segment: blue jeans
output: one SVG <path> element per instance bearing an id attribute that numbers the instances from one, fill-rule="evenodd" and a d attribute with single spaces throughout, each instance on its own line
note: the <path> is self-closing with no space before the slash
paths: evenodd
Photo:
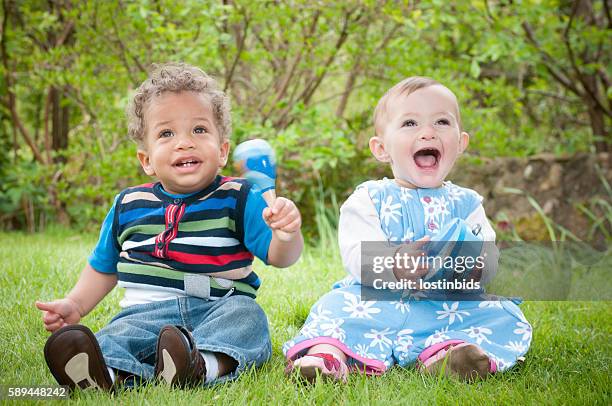
<path id="1" fill-rule="evenodd" d="M 96 334 L 107 366 L 133 374 L 144 380 L 153 379 L 157 338 L 162 327 L 168 324 L 182 326 L 191 331 L 198 349 L 206 351 L 224 353 L 237 361 L 238 365 L 234 371 L 217 379 L 213 384 L 237 378 L 244 370 L 252 366 L 259 366 L 270 358 L 271 348 L 267 317 L 259 305 L 252 298 L 240 295 L 236 295 L 213 301 L 192 297 L 184 297 L 158 302 L 130 306 L 124 309 Z"/>

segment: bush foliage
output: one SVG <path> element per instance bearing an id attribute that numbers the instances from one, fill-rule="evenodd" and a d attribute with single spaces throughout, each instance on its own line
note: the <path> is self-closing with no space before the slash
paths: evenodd
<path id="1" fill-rule="evenodd" d="M 3 0 L 1 12 L 0 123 L 0 223 L 3 228 L 39 229 L 49 222 L 70 223 L 79 227 L 98 226 L 116 193 L 125 186 L 147 181 L 135 158 L 135 146 L 127 140 L 124 110 L 131 91 L 143 80 L 152 63 L 179 60 L 199 66 L 218 79 L 233 101 L 233 144 L 255 136 L 268 139 L 276 149 L 280 166 L 279 192 L 299 202 L 307 226 L 315 226 L 316 203 L 342 198 L 359 182 L 370 177 L 376 165 L 369 156 L 367 142 L 372 133 L 371 115 L 378 98 L 393 84 L 408 75 L 434 76 L 454 91 L 461 102 L 463 126 L 473 136 L 469 154 L 485 156 L 523 156 L 543 152 L 565 153 L 609 149 L 610 99 L 610 16 L 604 2 L 547 0 L 513 3 L 477 1 L 448 2 L 439 0 L 410 2 L 368 0 L 359 2 L 261 1 L 119 1 L 97 2 Z"/>

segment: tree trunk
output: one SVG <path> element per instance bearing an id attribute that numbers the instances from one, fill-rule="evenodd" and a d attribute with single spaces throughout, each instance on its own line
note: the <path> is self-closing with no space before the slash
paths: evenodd
<path id="1" fill-rule="evenodd" d="M 605 120 L 605 112 L 597 105 L 590 105 L 588 109 L 588 113 L 591 127 L 593 135 L 599 138 L 595 143 L 596 152 L 610 152 L 612 148 L 610 137 L 607 130 Z"/>
<path id="2" fill-rule="evenodd" d="M 52 129 L 52 150 L 56 152 L 64 150 L 68 147 L 68 140 L 69 120 L 70 116 L 69 107 L 66 105 L 62 106 L 62 93 L 54 86 L 51 91 Z M 54 156 L 54 162 L 65 162 L 65 158 L 59 155 Z"/>
<path id="3" fill-rule="evenodd" d="M 55 87 L 51 87 L 51 105 L 52 129 L 51 133 L 52 137 L 51 141 L 53 154 L 53 163 L 66 163 L 66 157 L 60 153 L 68 147 L 68 139 L 70 114 L 69 105 L 62 105 L 63 93 Z M 66 210 L 66 204 L 58 199 L 57 190 L 56 185 L 62 175 L 61 169 L 54 175 L 52 180 L 49 185 L 48 191 L 50 198 L 50 202 L 56 209 L 57 220 L 61 225 L 68 226 L 70 222 L 68 214 Z"/>

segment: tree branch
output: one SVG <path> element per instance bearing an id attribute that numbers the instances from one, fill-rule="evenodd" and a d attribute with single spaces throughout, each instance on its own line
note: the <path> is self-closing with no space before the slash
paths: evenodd
<path id="1" fill-rule="evenodd" d="M 246 10 L 242 9 L 243 13 L 242 13 L 244 20 L 244 26 L 241 37 L 240 35 L 238 48 L 230 70 L 225 78 L 224 91 L 228 91 L 227 90 L 231 84 L 235 70 L 243 50 L 246 42 L 246 38 L 249 27 L 250 20 L 247 15 Z"/>
<path id="2" fill-rule="evenodd" d="M 311 38 L 316 30 L 320 16 L 320 11 L 317 10 L 312 18 L 307 32 L 304 33 L 302 45 L 290 64 L 290 68 L 285 73 L 280 83 L 281 83 L 270 108 L 262 117 L 262 123 L 266 122 L 273 113 L 278 102 L 284 98 L 292 79 L 295 79 L 295 72 L 297 67 L 301 61 L 303 55 L 304 49 L 308 47 L 308 39 Z"/>
<path id="3" fill-rule="evenodd" d="M 298 100 L 302 100 L 307 105 L 315 91 L 320 85 L 327 73 L 329 68 L 335 59 L 339 51 L 342 47 L 348 37 L 348 30 L 350 23 L 350 16 L 357 10 L 353 9 L 346 13 L 342 29 L 332 52 L 328 57 L 321 72 L 312 79 L 298 98 Z"/>
<path id="4" fill-rule="evenodd" d="M 610 116 L 612 115 L 609 109 L 600 102 L 597 92 L 597 88 L 593 89 L 592 86 L 596 86 L 596 81 L 591 78 L 587 79 L 576 63 L 576 60 L 569 35 L 572 28 L 573 21 L 576 16 L 581 3 L 577 1 L 572 8 L 571 14 L 563 33 L 564 42 L 569 58 L 572 67 L 576 76 L 590 99 L 604 111 L 606 115 Z M 592 62 L 586 58 L 585 58 L 584 63 Z"/>
<path id="5" fill-rule="evenodd" d="M 608 29 L 612 29 L 612 20 L 610 8 L 608 2 L 608 0 L 602 0 L 604 8 L 605 15 L 608 23 L 607 26 Z"/>
<path id="6" fill-rule="evenodd" d="M 147 72 L 146 68 L 142 65 L 136 56 L 131 55 L 121 38 L 119 32 L 115 18 L 111 18 L 113 29 L 115 36 L 117 42 L 120 48 L 120 57 L 129 76 L 133 84 L 137 86 L 140 81 L 132 76 L 131 64 L 129 62 L 127 58 L 132 59 L 138 68 L 141 72 L 145 73 Z"/>
<path id="7" fill-rule="evenodd" d="M 572 82 L 568 77 L 567 73 L 563 71 L 562 67 L 556 67 L 562 72 L 556 72 L 554 64 L 554 59 L 545 51 L 541 47 L 535 36 L 531 27 L 527 22 L 523 22 L 521 25 L 525 33 L 528 40 L 542 56 L 545 67 L 554 78 L 565 87 L 577 95 L 581 96 L 582 92 L 574 86 Z"/>
<path id="8" fill-rule="evenodd" d="M 74 26 L 74 22 L 70 21 L 68 21 L 64 27 L 64 29 L 56 41 L 54 47 L 57 47 L 63 45 L 64 43 L 73 31 Z"/>
<path id="9" fill-rule="evenodd" d="M 52 144 L 50 135 L 49 130 L 49 119 L 50 109 L 52 101 L 52 86 L 49 86 L 47 97 L 45 101 L 44 118 L 44 124 L 43 122 L 44 130 L 44 138 L 45 152 L 47 163 L 51 164 L 52 160 L 51 152 L 52 148 Z"/>

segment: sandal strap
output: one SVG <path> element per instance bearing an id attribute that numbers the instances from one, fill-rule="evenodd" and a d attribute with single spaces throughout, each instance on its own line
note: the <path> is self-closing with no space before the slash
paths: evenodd
<path id="1" fill-rule="evenodd" d="M 329 370 L 333 370 L 337 371 L 340 370 L 341 362 L 341 361 L 336 358 L 332 355 L 327 353 L 314 353 L 312 354 L 307 354 L 306 356 L 322 358 L 324 362 L 325 367 Z"/>

